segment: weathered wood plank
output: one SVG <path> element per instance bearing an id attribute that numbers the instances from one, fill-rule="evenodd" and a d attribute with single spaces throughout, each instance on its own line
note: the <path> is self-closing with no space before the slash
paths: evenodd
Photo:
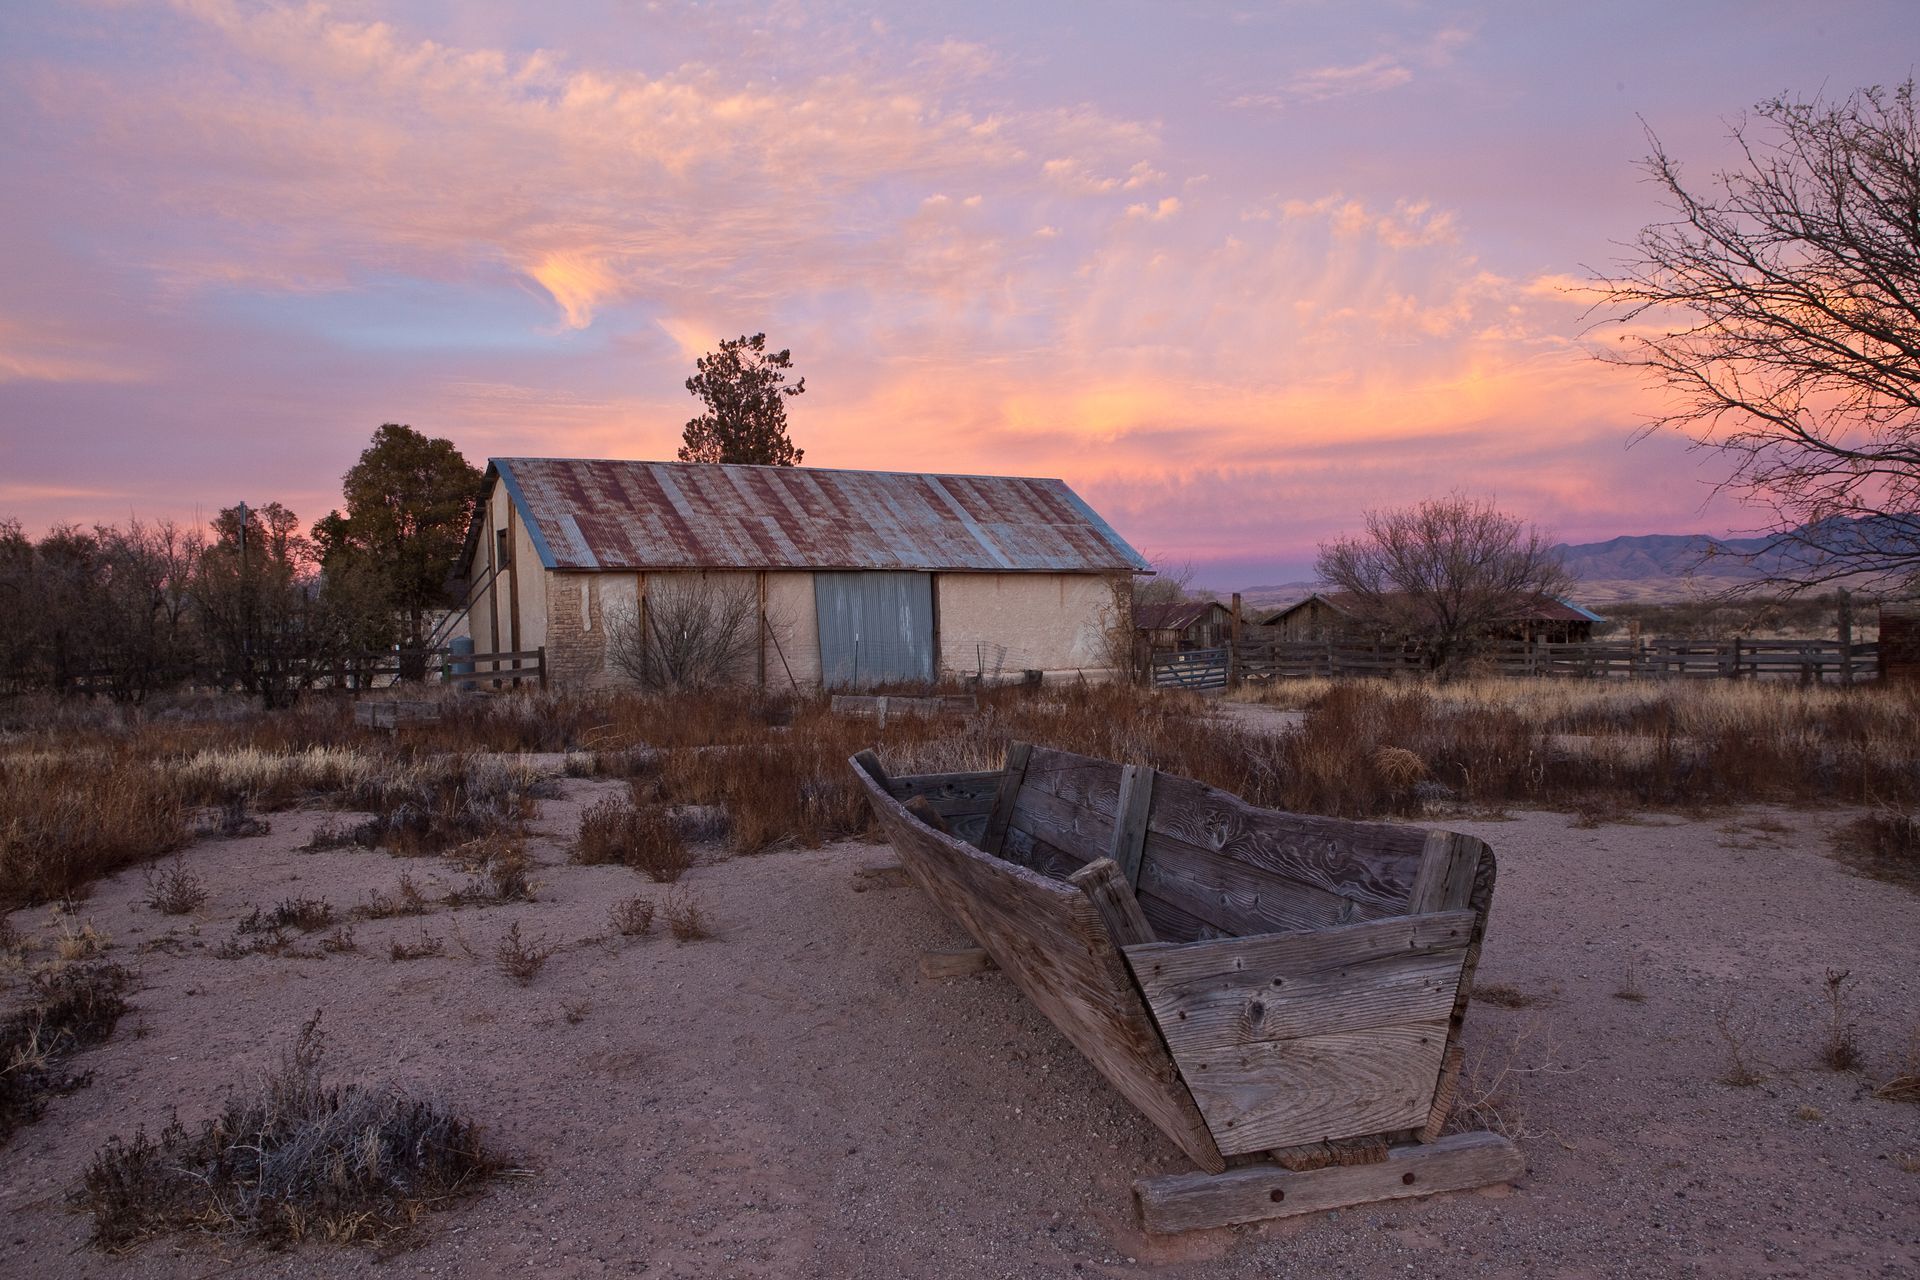
<path id="1" fill-rule="evenodd" d="M 918 796 L 925 796 L 944 817 L 990 815 L 1003 776 L 1001 771 L 902 776 L 890 779 L 889 793 L 904 803 Z"/>
<path id="2" fill-rule="evenodd" d="M 1420 1143 L 1433 1143 L 1441 1137 L 1457 1098 L 1459 1082 L 1464 1062 L 1463 1047 L 1450 1043 L 1444 1058 L 1441 1074 L 1427 1122 L 1415 1136 Z"/>
<path id="3" fill-rule="evenodd" d="M 1023 782 L 1032 748 L 1030 744 L 1014 743 L 1009 747 L 1006 763 L 980 846 L 986 853 L 996 855 L 1000 853 L 1010 819 Z"/>
<path id="4" fill-rule="evenodd" d="M 1111 817 L 1071 803 L 1034 787 L 1023 787 L 1017 799 L 1009 824 L 1052 846 L 1070 858 L 1076 867 L 1105 855 L 1112 841 Z"/>
<path id="5" fill-rule="evenodd" d="M 981 948 L 968 948 L 954 951 L 930 951 L 921 953 L 918 963 L 921 978 L 931 980 L 943 980 L 974 975 L 996 969 L 997 965 L 990 953 Z"/>
<path id="6" fill-rule="evenodd" d="M 1465 947 L 1476 916 L 1470 911 L 1457 911 L 1363 922 L 1322 930 L 1219 939 L 1204 946 L 1161 944 L 1128 948 L 1125 955 L 1142 982 L 1170 988 L 1212 980 L 1229 984 L 1259 985 L 1272 977 L 1315 973 L 1405 953 L 1423 953 Z"/>
<path id="7" fill-rule="evenodd" d="M 940 813 L 926 796 L 918 795 L 905 802 L 904 807 L 909 814 L 932 829 L 947 834 L 951 834 L 951 829 Z"/>
<path id="8" fill-rule="evenodd" d="M 1420 829 L 1387 824 L 1350 822 L 1258 809 L 1232 794 L 1165 772 L 1157 778 L 1148 829 L 1360 904 L 1362 918 L 1404 914 L 1426 840 Z M 1149 838 L 1145 862 L 1153 861 L 1154 842 Z"/>
<path id="9" fill-rule="evenodd" d="M 1139 1180 L 1134 1185 L 1144 1229 L 1165 1234 L 1327 1211 L 1353 1205 L 1463 1190 L 1513 1181 L 1525 1174 L 1525 1158 L 1508 1139 L 1489 1132 L 1450 1135 L 1430 1145 L 1391 1148 L 1384 1162 L 1294 1173 L 1274 1165 L 1252 1165 L 1220 1174 L 1180 1174 Z"/>
<path id="10" fill-rule="evenodd" d="M 1114 829 L 1109 854 L 1130 886 L 1138 886 L 1156 772 L 1147 766 L 1127 765 L 1123 772 L 1115 813 Z"/>
<path id="11" fill-rule="evenodd" d="M 1465 908 L 1470 900 L 1479 858 L 1486 845 L 1474 836 L 1438 830 L 1427 833 L 1420 865 L 1409 897 L 1408 914 L 1414 915 Z"/>
<path id="12" fill-rule="evenodd" d="M 1443 1010 L 1430 1022 L 1397 1024 L 1191 1052 L 1174 1051 L 1184 1078 L 1222 1153 L 1236 1154 L 1420 1127 L 1427 1122 L 1449 1032 Z"/>
<path id="13" fill-rule="evenodd" d="M 1157 897 L 1204 921 L 1226 936 L 1323 928 L 1365 919 L 1360 904 L 1306 884 L 1281 877 L 1222 853 L 1201 848 L 1157 832 L 1148 835 L 1138 891 L 1143 900 Z"/>
<path id="14" fill-rule="evenodd" d="M 1438 946 L 1324 962 L 1321 956 L 1310 956 L 1303 966 L 1259 964 L 1257 957 L 1244 968 L 1200 973 L 1176 978 L 1156 969 L 1150 956 L 1131 949 L 1126 952 L 1176 1058 L 1240 1044 L 1407 1022 L 1443 1019 L 1451 1014 L 1472 917 L 1460 912 L 1453 940 Z M 1237 945 L 1266 939 L 1239 939 L 1189 948 L 1228 951 Z M 1311 940 L 1320 935 L 1292 935 Z M 1221 957 L 1230 963 L 1241 957 Z"/>
<path id="15" fill-rule="evenodd" d="M 1156 936 L 1141 911 L 1139 904 L 1116 863 L 1109 858 L 1098 858 L 1070 875 L 1069 881 L 1084 892 L 1102 919 L 1113 942 L 1120 947 L 1153 943 Z"/>
<path id="16" fill-rule="evenodd" d="M 1037 874 L 922 826 L 856 763 L 855 770 L 877 818 L 921 887 L 985 949 L 1023 992 L 1120 1092 L 1204 1169 L 1223 1170 L 1223 1158 L 1169 1054 L 1122 957 L 1086 895 L 1076 887 Z"/>

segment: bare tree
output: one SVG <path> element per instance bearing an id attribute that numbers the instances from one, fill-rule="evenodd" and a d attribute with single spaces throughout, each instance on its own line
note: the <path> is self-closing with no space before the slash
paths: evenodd
<path id="1" fill-rule="evenodd" d="M 610 613 L 607 623 L 609 660 L 616 670 L 643 687 L 667 691 L 704 690 L 746 680 L 760 641 L 761 620 L 756 588 L 748 581 L 715 579 L 695 572 L 650 576 L 641 607 Z"/>
<path id="2" fill-rule="evenodd" d="M 1355 617 L 1381 632 L 1415 639 L 1424 644 L 1438 669 L 1450 671 L 1483 639 L 1522 617 L 1544 600 L 1565 593 L 1571 582 L 1545 534 L 1501 513 L 1491 503 L 1455 494 L 1402 509 L 1367 512 L 1364 535 L 1321 544 L 1315 568 L 1319 578 L 1348 594 Z"/>
<path id="3" fill-rule="evenodd" d="M 1676 399 L 1648 429 L 1680 428 L 1733 458 L 1734 471 L 1724 486 L 1772 512 L 1766 584 L 1800 590 L 1842 578 L 1874 586 L 1911 585 L 1920 572 L 1920 123 L 1912 79 L 1892 90 L 1864 88 L 1841 102 L 1773 98 L 1731 127 L 1741 163 L 1705 190 L 1684 184 L 1678 163 L 1653 139 L 1646 170 L 1675 215 L 1642 231 L 1616 277 L 1599 279 L 1605 318 L 1627 330 L 1607 359 L 1648 370 Z"/>

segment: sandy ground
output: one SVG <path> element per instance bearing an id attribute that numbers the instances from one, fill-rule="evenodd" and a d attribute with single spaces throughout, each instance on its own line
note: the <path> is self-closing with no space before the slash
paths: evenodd
<path id="1" fill-rule="evenodd" d="M 710 942 L 600 942 L 610 899 L 661 890 L 621 869 L 567 867 L 560 851 L 584 804 L 614 784 L 571 781 L 542 811 L 540 902 L 357 925 L 358 952 L 312 960 L 212 955 L 246 910 L 300 892 L 347 907 L 406 872 L 449 888 L 457 873 L 364 851 L 295 852 L 324 813 L 279 813 L 268 836 L 195 845 L 186 858 L 216 891 L 195 924 L 145 910 L 138 873 L 102 884 L 83 910 L 143 975 L 134 1013 L 85 1062 L 98 1076 L 0 1149 L 0 1275 L 44 1277 L 354 1276 L 942 1277 L 1513 1276 L 1908 1276 L 1920 1274 L 1920 1106 L 1873 1100 L 1870 1079 L 1894 1069 L 1920 1017 L 1913 894 L 1850 876 L 1820 853 L 1831 814 L 1767 813 L 1578 830 L 1559 814 L 1450 824 L 1488 839 L 1502 864 L 1480 982 L 1518 989 L 1528 1008 L 1475 1002 L 1468 1044 L 1483 1083 L 1498 1062 L 1567 1068 L 1515 1076 L 1505 1108 L 1531 1166 L 1518 1188 L 1363 1208 L 1303 1221 L 1147 1240 L 1135 1226 L 1131 1180 L 1189 1167 L 996 973 L 939 984 L 916 979 L 916 953 L 965 941 L 914 889 L 852 892 L 852 869 L 891 860 L 887 849 L 859 844 L 710 862 L 686 878 L 720 928 Z M 121 1259 L 86 1249 L 87 1220 L 62 1208 L 67 1188 L 108 1135 L 207 1115 L 230 1085 L 268 1068 L 316 1007 L 332 1037 L 331 1067 L 436 1091 L 484 1123 L 494 1144 L 531 1172 L 429 1220 L 422 1245 L 384 1258 L 364 1246 L 309 1245 L 287 1255 L 197 1238 L 156 1241 Z M 1868 1077 L 1817 1070 L 1821 976 L 1830 965 L 1853 970 Z M 486 957 L 509 922 L 567 946 L 526 989 L 497 974 Z M 1727 1009 L 1768 1076 L 1759 1088 L 1726 1087 L 1714 1012 Z M 446 957 L 393 964 L 387 944 L 424 928 L 448 941 Z M 1630 958 L 1646 1000 L 1618 999 Z M 45 911 L 11 917 L 45 937 Z M 184 950 L 152 948 L 171 931 Z"/>

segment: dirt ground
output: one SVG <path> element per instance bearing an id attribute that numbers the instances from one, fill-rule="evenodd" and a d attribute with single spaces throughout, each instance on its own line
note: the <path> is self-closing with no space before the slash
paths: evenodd
<path id="1" fill-rule="evenodd" d="M 97 1077 L 0 1150 L 0 1275 L 30 1277 L 353 1276 L 594 1277 L 1861 1276 L 1920 1275 L 1920 1106 L 1873 1100 L 1871 1079 L 1895 1070 L 1920 1019 L 1913 894 L 1849 875 L 1821 853 L 1834 815 L 1774 812 L 1574 830 L 1556 813 L 1446 824 L 1487 838 L 1502 861 L 1479 983 L 1520 1008 L 1475 1001 L 1468 1040 L 1481 1088 L 1510 1059 L 1501 1110 L 1529 1159 L 1517 1188 L 1362 1208 L 1296 1222 L 1148 1240 L 1135 1226 L 1131 1180 L 1189 1167 L 997 973 L 937 984 L 916 978 L 916 953 L 966 942 L 914 889 L 853 892 L 853 869 L 891 860 L 887 849 L 861 843 L 704 863 L 684 881 L 718 923 L 712 941 L 601 941 L 609 900 L 663 891 L 623 869 L 566 866 L 562 849 L 583 805 L 616 784 L 572 780 L 542 807 L 539 902 L 357 924 L 358 952 L 315 959 L 213 956 L 245 911 L 302 893 L 348 908 L 407 872 L 442 892 L 461 878 L 438 863 L 363 851 L 297 852 L 324 812 L 274 814 L 268 836 L 196 844 L 185 856 L 215 894 L 189 922 L 144 909 L 138 873 L 101 884 L 81 909 L 142 974 L 133 1015 L 82 1061 Z M 311 1245 L 281 1255 L 230 1242 L 175 1237 L 113 1259 L 86 1248 L 87 1220 L 63 1208 L 67 1190 L 108 1135 L 209 1114 L 228 1087 L 268 1069 L 314 1009 L 324 1010 L 332 1069 L 435 1091 L 483 1123 L 493 1143 L 526 1171 L 427 1221 L 423 1244 L 385 1257 L 364 1246 Z M 1822 978 L 1829 966 L 1853 971 L 1866 1076 L 1817 1069 Z M 493 970 L 493 943 L 511 923 L 566 947 L 526 989 Z M 1767 1076 L 1756 1088 L 1729 1088 L 1714 1012 L 1725 1010 Z M 446 940 L 444 957 L 393 963 L 388 943 L 426 930 Z M 21 930 L 46 937 L 46 911 L 14 914 Z M 1631 962 L 1645 1001 L 1618 999 Z"/>

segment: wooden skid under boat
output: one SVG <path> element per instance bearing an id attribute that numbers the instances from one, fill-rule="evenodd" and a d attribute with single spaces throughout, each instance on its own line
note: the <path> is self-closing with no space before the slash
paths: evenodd
<path id="1" fill-rule="evenodd" d="M 1017 744 L 1002 771 L 888 778 L 871 751 L 851 761 L 910 878 L 942 907 L 1114 1086 L 1206 1172 L 1136 1183 L 1147 1228 L 1174 1231 L 1507 1181 L 1524 1169 L 1518 1151 L 1496 1134 L 1442 1134 L 1461 1064 L 1460 1033 L 1494 886 L 1495 858 L 1484 842 L 1464 834 L 1280 813 L 1174 774 Z"/>

